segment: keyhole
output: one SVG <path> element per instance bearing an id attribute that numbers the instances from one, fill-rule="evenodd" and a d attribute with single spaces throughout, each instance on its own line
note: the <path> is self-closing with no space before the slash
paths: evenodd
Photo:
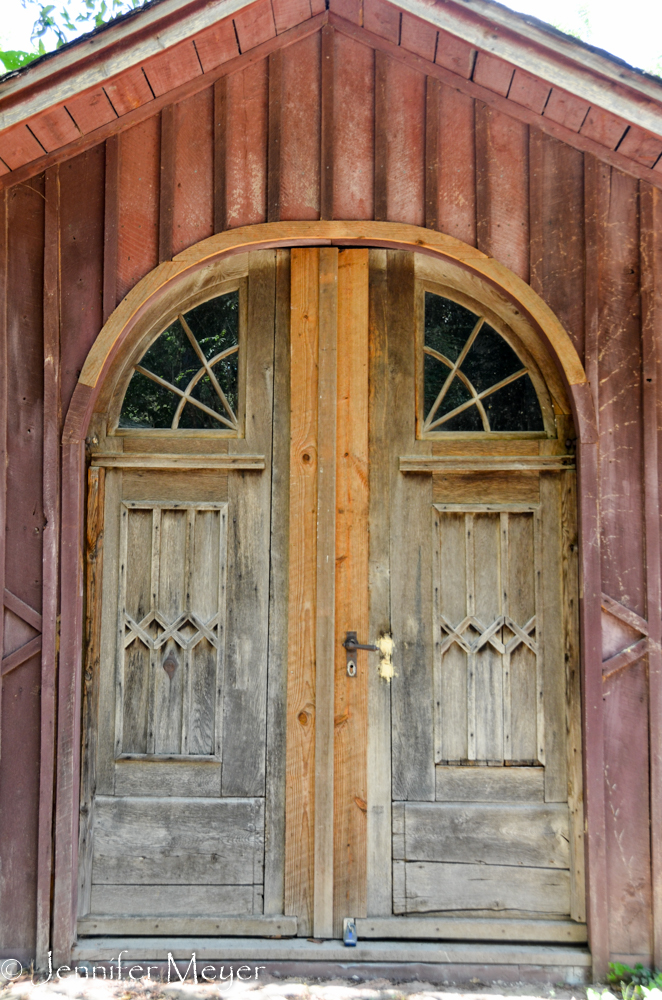
<path id="1" fill-rule="evenodd" d="M 163 663 L 163 668 L 171 681 L 178 666 L 178 662 L 172 653 L 170 653 Z"/>

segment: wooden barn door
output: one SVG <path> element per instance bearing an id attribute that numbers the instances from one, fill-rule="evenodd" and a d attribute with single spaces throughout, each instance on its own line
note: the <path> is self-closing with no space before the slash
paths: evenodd
<path id="1" fill-rule="evenodd" d="M 287 443 L 287 409 L 274 394 L 274 376 L 287 361 L 287 319 L 276 315 L 277 287 L 288 291 L 288 256 L 266 251 L 247 255 L 234 266 L 235 279 L 219 288 L 229 302 L 220 318 L 235 326 L 236 345 L 204 353 L 207 346 L 230 336 L 206 304 L 173 322 L 164 350 L 177 388 L 175 357 L 188 357 L 201 371 L 188 382 L 189 389 L 207 376 L 207 396 L 197 396 L 197 411 L 226 431 L 185 429 L 179 423 L 186 399 L 175 392 L 173 429 L 115 431 L 96 443 L 89 475 L 88 507 L 87 676 L 80 850 L 79 933 L 83 935 L 279 935 L 296 933 L 296 920 L 283 918 L 282 837 L 281 694 L 283 651 L 278 644 L 278 623 L 287 600 L 282 588 L 273 589 L 283 559 L 283 515 L 273 471 L 279 460 L 277 435 Z M 152 369 L 151 382 L 138 382 L 144 395 L 128 392 L 133 406 L 146 408 L 151 384 L 166 387 L 153 350 L 135 366 L 139 374 Z M 228 376 L 217 358 L 239 358 Z M 225 404 L 219 403 L 222 377 L 231 379 Z M 277 358 L 277 327 L 282 341 Z"/>
<path id="2" fill-rule="evenodd" d="M 574 472 L 555 454 L 565 451 L 565 426 L 559 414 L 560 436 L 458 438 L 417 433 L 421 296 L 414 255 L 397 251 L 308 247 L 250 254 L 226 290 L 246 306 L 239 346 L 241 389 L 233 434 L 110 433 L 94 447 L 89 489 L 88 654 L 80 856 L 79 933 L 341 937 L 346 918 L 356 919 L 359 937 L 570 942 L 584 940 Z M 179 319 L 193 343 L 195 309 Z M 133 364 L 141 378 L 151 365 L 147 353 Z"/>
<path id="3" fill-rule="evenodd" d="M 563 471 L 555 454 L 567 452 L 564 417 L 558 416 L 561 440 L 545 438 L 416 434 L 417 384 L 423 377 L 421 362 L 423 315 L 427 300 L 417 278 L 414 254 L 373 252 L 371 275 L 370 378 L 370 641 L 388 630 L 394 638 L 394 677 L 385 685 L 375 664 L 364 660 L 373 690 L 369 728 L 367 915 L 385 920 L 359 920 L 359 935 L 564 942 L 585 940 L 581 790 L 574 471 Z M 393 864 L 383 863 L 388 850 Z"/>
<path id="4" fill-rule="evenodd" d="M 286 911 L 299 917 L 299 933 L 339 937 L 346 917 L 357 919 L 358 937 L 570 942 L 587 940 L 584 920 L 574 471 L 563 471 L 566 424 L 559 414 L 560 441 L 542 434 L 508 438 L 416 435 L 421 295 L 413 255 L 395 250 L 292 250 L 292 344 L 290 488 L 288 742 Z M 348 633 L 380 651 L 347 650 Z M 443 455 L 455 459 L 451 475 L 439 468 Z"/>

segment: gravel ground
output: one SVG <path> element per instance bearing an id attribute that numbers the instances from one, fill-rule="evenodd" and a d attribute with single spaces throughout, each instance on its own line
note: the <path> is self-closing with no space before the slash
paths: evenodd
<path id="1" fill-rule="evenodd" d="M 73 975 L 60 981 L 40 982 L 38 977 L 31 978 L 22 976 L 0 989 L 0 1000 L 94 1000 L 326 1000 L 450 1000 L 481 1000 L 516 997 L 526 1000 L 586 1000 L 586 988 L 522 983 L 496 984 L 469 993 L 466 987 L 444 986 L 443 991 L 429 983 L 417 982 L 396 983 L 382 978 L 353 984 L 345 980 L 290 979 L 286 980 L 266 976 L 255 982 L 209 983 L 172 983 L 141 980 L 133 983 L 126 979 L 118 981 L 88 980 Z"/>

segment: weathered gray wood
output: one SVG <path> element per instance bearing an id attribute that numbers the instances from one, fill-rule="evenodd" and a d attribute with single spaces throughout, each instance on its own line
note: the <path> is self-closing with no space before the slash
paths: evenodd
<path id="1" fill-rule="evenodd" d="M 410 473 L 434 473 L 449 470 L 477 471 L 492 470 L 509 471 L 563 469 L 574 468 L 572 461 L 575 456 L 529 456 L 525 455 L 509 456 L 438 455 L 428 456 L 404 455 L 399 458 L 399 467 L 401 472 Z"/>
<path id="2" fill-rule="evenodd" d="M 282 914 L 284 907 L 285 778 L 286 744 L 286 717 L 289 549 L 290 335 L 289 313 L 290 301 L 290 256 L 288 250 L 277 250 L 276 255 L 276 283 L 272 468 L 269 621 L 269 662 L 267 708 L 264 892 L 264 909 L 266 914 Z"/>
<path id="3" fill-rule="evenodd" d="M 433 512 L 433 614 L 435 650 L 435 761 L 474 761 L 495 764 L 508 760 L 535 761 L 538 757 L 536 738 L 538 726 L 537 654 L 526 643 L 535 643 L 540 612 L 534 573 L 533 510 L 512 510 L 513 505 L 436 505 Z M 526 628 L 532 633 L 528 641 Z"/>
<path id="4" fill-rule="evenodd" d="M 129 511 L 122 507 L 121 523 L 120 558 L 121 564 L 120 571 L 122 583 L 118 600 L 118 614 L 122 619 L 124 609 L 136 622 L 140 622 L 148 613 L 152 605 L 151 595 L 152 545 L 152 512 L 148 510 Z M 150 650 L 142 643 L 136 640 L 121 655 L 124 666 L 122 684 L 122 702 L 117 704 L 118 722 L 121 726 L 121 742 L 118 734 L 118 742 L 122 752 L 146 753 L 148 748 L 147 724 L 150 683 Z M 118 634 L 123 633 L 123 620 L 118 623 Z"/>
<path id="5" fill-rule="evenodd" d="M 394 840 L 394 859 L 412 861 L 441 861 L 474 864 L 568 869 L 569 865 L 568 812 L 566 805 L 490 804 L 404 803 L 404 853 L 397 854 Z"/>
<path id="6" fill-rule="evenodd" d="M 435 760 L 466 760 L 468 755 L 467 653 L 455 643 L 442 655 L 440 646 L 446 634 L 439 619 L 442 614 L 453 625 L 457 625 L 467 616 L 467 569 L 465 515 L 461 513 L 441 513 L 434 507 L 432 513 L 433 535 L 433 588 Z"/>
<path id="7" fill-rule="evenodd" d="M 275 304 L 275 251 L 267 250 L 249 254 L 248 322 L 243 347 L 243 357 L 251 362 L 246 365 L 244 439 L 230 441 L 230 454 L 265 454 L 265 475 L 239 471 L 229 477 L 229 509 L 227 619 L 225 658 L 225 678 L 222 793 L 227 796 L 265 794 L 265 742 L 266 738 L 270 528 Z"/>
<path id="8" fill-rule="evenodd" d="M 79 936 L 132 935 L 142 936 L 151 935 L 163 936 L 188 935 L 195 937 L 206 936 L 225 936 L 286 937 L 295 936 L 297 931 L 297 918 L 279 915 L 261 916 L 235 916 L 223 918 L 197 917 L 112 917 L 91 915 L 78 921 L 77 929 Z"/>
<path id="9" fill-rule="evenodd" d="M 194 479 L 189 470 L 126 469 L 123 474 L 122 496 L 126 502 L 137 502 L 154 501 L 155 497 L 167 497 L 171 504 L 190 502 L 193 496 L 199 504 L 226 502 L 228 498 L 228 470 L 216 470 L 212 469 L 196 470 Z M 196 441 L 195 446 L 200 447 L 204 442 Z M 158 445 L 158 438 L 154 443 L 155 449 Z"/>
<path id="10" fill-rule="evenodd" d="M 509 592 L 509 616 L 521 628 L 535 615 L 536 623 L 534 634 L 539 650 L 538 657 L 522 642 L 511 652 L 509 665 L 511 698 L 510 705 L 510 760 L 535 761 L 539 759 L 538 736 L 538 660 L 542 655 L 540 647 L 541 628 L 544 620 L 543 609 L 539 604 L 536 580 L 539 569 L 536 557 L 534 514 L 522 513 L 510 513 L 508 517 L 508 564 L 504 571 L 504 582 Z M 509 641 L 513 636 L 513 632 L 504 630 Z"/>
<path id="11" fill-rule="evenodd" d="M 203 796 L 216 797 L 220 796 L 221 779 L 221 763 L 174 763 L 159 761 L 120 761 L 115 764 L 115 795 L 120 796 Z"/>
<path id="12" fill-rule="evenodd" d="M 262 799 L 249 800 L 135 797 L 128 798 L 98 796 L 95 803 L 93 877 L 94 884 L 147 884 L 182 885 L 196 882 L 200 884 L 256 884 L 262 882 L 264 816 Z M 106 911 L 93 906 L 96 913 Z"/>
<path id="13" fill-rule="evenodd" d="M 124 661 L 123 676 L 117 686 L 117 711 L 116 754 L 215 755 L 220 749 L 222 643 L 225 614 L 224 608 L 227 525 L 227 514 L 224 505 L 167 504 L 154 501 L 150 504 L 122 504 L 120 543 L 120 584 L 118 602 L 118 645 L 120 662 Z M 162 644 L 162 632 L 171 627 L 175 633 Z M 195 493 L 195 483 L 191 483 L 190 494 Z"/>
<path id="14" fill-rule="evenodd" d="M 82 758 L 80 798 L 78 898 L 78 914 L 89 912 L 91 880 L 92 848 L 92 817 L 94 794 L 96 786 L 96 753 L 98 733 L 98 708 L 103 562 L 103 537 L 105 482 L 105 470 L 88 470 L 88 485 L 86 533 L 86 582 L 85 662 L 82 723 L 84 746 Z"/>
<path id="15" fill-rule="evenodd" d="M 407 913 L 406 885 L 405 882 L 405 862 L 399 861 L 394 861 L 392 870 L 393 872 L 393 910 L 394 914 Z"/>
<path id="16" fill-rule="evenodd" d="M 543 556 L 541 586 L 544 607 L 543 658 L 543 675 L 545 726 L 545 799 L 549 802 L 565 802 L 568 798 L 566 710 L 566 677 L 563 585 L 561 478 L 559 474 L 541 474 L 542 528 L 542 542 Z"/>
<path id="17" fill-rule="evenodd" d="M 462 864 L 426 862 L 406 862 L 406 912 L 417 913 L 444 910 L 490 909 L 496 912 L 509 909 L 528 910 L 543 913 L 569 914 L 569 872 L 565 870 L 538 868 L 519 868 L 512 866 Z"/>
<path id="18" fill-rule="evenodd" d="M 404 814 L 405 803 L 401 802 L 393 802 L 392 807 L 392 855 L 394 859 L 402 859 L 406 858 L 405 847 L 405 812 Z"/>
<path id="19" fill-rule="evenodd" d="M 570 972 L 575 983 L 582 969 L 586 978 L 591 965 L 591 955 L 588 949 L 572 945 L 516 944 L 464 942 L 363 941 L 359 940 L 357 947 L 352 950 L 351 962 L 374 962 L 383 965 L 394 963 L 459 963 L 464 969 L 485 975 L 485 966 L 517 965 L 521 967 L 544 966 L 551 982 L 555 982 Z M 344 964 L 348 962 L 348 951 L 341 941 L 312 941 L 302 937 L 285 941 L 214 937 L 193 939 L 189 936 L 170 938 L 166 937 L 138 938 L 126 936 L 92 940 L 85 939 L 73 945 L 72 956 L 77 961 L 117 960 L 118 948 L 126 949 L 131 956 L 139 952 L 167 962 L 169 952 L 178 960 L 190 961 L 193 943 L 199 963 L 204 959 L 226 961 L 231 953 L 233 960 L 265 961 L 309 960 Z"/>
<path id="20" fill-rule="evenodd" d="M 211 913 L 221 915 L 244 915 L 253 913 L 254 901 L 253 885 L 93 885 L 91 905 L 93 913 L 119 916 L 124 915 L 153 917 L 154 914 L 192 916 L 207 916 Z"/>
<path id="21" fill-rule="evenodd" d="M 117 606 L 119 580 L 120 508 L 123 474 L 120 470 L 108 470 L 105 479 L 104 549 L 101 628 L 100 639 L 100 664 L 99 675 L 97 756 L 96 761 L 96 794 L 112 794 L 114 789 L 114 768 L 116 716 L 116 691 L 117 681 L 122 679 L 119 666 L 122 662 L 118 650 Z"/>
<path id="22" fill-rule="evenodd" d="M 464 767 L 436 765 L 436 800 L 442 802 L 544 802 L 544 772 L 542 767 Z"/>
<path id="23" fill-rule="evenodd" d="M 124 452 L 119 454 L 113 453 L 94 453 L 91 465 L 95 467 L 141 469 L 203 470 L 260 471 L 265 469 L 265 458 L 261 455 L 192 455 L 177 453 L 170 454 L 164 453 L 159 454 L 147 453 Z"/>
<path id="24" fill-rule="evenodd" d="M 456 940 L 503 941 L 511 942 L 582 943 L 587 941 L 587 925 L 568 920 L 495 919 L 480 917 L 408 917 L 362 918 L 356 920 L 359 940 L 364 939 Z"/>
<path id="25" fill-rule="evenodd" d="M 389 544 L 390 471 L 388 450 L 384 446 L 389 437 L 391 413 L 388 392 L 388 348 L 386 318 L 387 298 L 386 250 L 370 250 L 370 272 L 369 343 L 369 598 L 369 634 L 372 639 L 391 630 Z M 391 847 L 390 810 L 391 798 L 391 684 L 381 677 L 377 665 L 369 660 L 368 694 L 367 815 L 367 913 L 373 915 L 389 915 L 392 908 L 391 867 L 388 863 Z"/>
<path id="26" fill-rule="evenodd" d="M 503 667 L 502 656 L 488 641 L 474 656 L 475 683 L 475 759 L 483 761 L 504 761 L 503 732 Z M 504 613 L 503 602 L 504 592 L 500 570 L 500 516 L 493 514 L 473 515 L 473 587 L 476 617 L 486 630 Z M 502 633 L 500 629 L 495 638 L 501 638 Z"/>
<path id="27" fill-rule="evenodd" d="M 432 489 L 431 477 L 401 475 L 398 468 L 398 457 L 403 454 L 431 454 L 430 442 L 415 441 L 416 325 L 414 266 L 413 255 L 398 251 L 387 251 L 389 385 L 391 489 L 390 551 L 392 628 L 397 645 L 394 661 L 395 675 L 391 683 L 393 796 L 398 800 L 434 800 L 433 690 L 432 671 L 432 594 L 430 528 Z"/>

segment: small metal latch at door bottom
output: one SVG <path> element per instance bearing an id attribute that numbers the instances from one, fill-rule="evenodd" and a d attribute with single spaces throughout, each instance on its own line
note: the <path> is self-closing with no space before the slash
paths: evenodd
<path id="1" fill-rule="evenodd" d="M 351 917 L 346 917 L 343 921 L 343 942 L 345 946 L 352 947 L 357 945 L 357 931 L 355 918 Z"/>

